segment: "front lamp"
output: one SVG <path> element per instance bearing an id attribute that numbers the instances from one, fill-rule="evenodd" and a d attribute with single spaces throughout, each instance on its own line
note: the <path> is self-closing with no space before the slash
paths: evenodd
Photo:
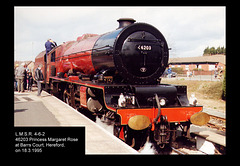
<path id="1" fill-rule="evenodd" d="M 165 98 L 161 98 L 159 101 L 159 102 L 161 106 L 165 106 L 166 104 L 166 99 Z"/>

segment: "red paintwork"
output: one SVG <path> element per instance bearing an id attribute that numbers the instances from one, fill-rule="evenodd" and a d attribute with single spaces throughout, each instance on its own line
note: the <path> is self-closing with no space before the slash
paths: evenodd
<path id="1" fill-rule="evenodd" d="M 56 50 L 56 63 L 55 65 L 56 69 L 56 73 L 61 72 L 67 73 L 70 69 L 73 69 L 84 74 L 94 74 L 96 73 L 94 67 L 92 63 L 92 59 L 91 55 L 92 53 L 92 49 L 96 41 L 100 36 L 93 34 L 87 34 L 89 35 L 84 35 L 78 38 L 78 41 L 71 41 L 66 43 L 62 45 L 58 48 Z"/>
<path id="2" fill-rule="evenodd" d="M 94 67 L 92 63 L 92 49 L 96 41 L 100 36 L 95 34 L 85 34 L 77 38 L 77 41 L 69 41 L 62 44 L 56 47 L 52 50 L 51 50 L 47 56 L 47 74 L 45 77 L 45 64 L 44 59 L 45 51 L 42 51 L 35 59 L 35 70 L 39 64 L 43 64 L 42 71 L 46 82 L 49 83 L 49 79 L 51 72 L 51 66 L 55 66 L 57 72 L 53 74 L 55 75 L 60 72 L 66 73 L 71 69 L 76 71 L 74 72 L 80 72 L 84 74 L 94 74 L 96 73 Z M 51 53 L 54 52 L 55 50 L 55 62 L 51 62 Z"/>
<path id="3" fill-rule="evenodd" d="M 44 59 L 45 51 L 42 51 L 42 52 L 38 54 L 38 55 L 35 59 L 34 69 L 33 76 L 34 79 L 35 71 L 38 67 L 39 64 L 42 64 L 43 65 L 42 70 L 42 72 L 44 70 L 45 66 Z M 43 76 L 45 79 L 45 73 L 43 72 Z"/>
<path id="4" fill-rule="evenodd" d="M 63 65 L 62 56 L 63 56 L 65 51 L 71 47 L 75 42 L 76 44 L 76 41 L 70 41 L 66 42 L 60 45 L 56 50 L 56 73 L 60 72 L 64 72 L 63 69 Z"/>
<path id="5" fill-rule="evenodd" d="M 87 92 L 86 91 L 87 87 L 83 86 L 81 86 L 80 89 L 80 102 L 82 107 L 87 108 Z"/>
<path id="6" fill-rule="evenodd" d="M 123 125 L 120 130 L 119 137 L 121 139 L 124 141 L 125 141 L 124 132 Z"/>
<path id="7" fill-rule="evenodd" d="M 69 76 L 69 81 L 78 81 L 79 79 L 79 77 L 77 76 Z"/>
<path id="8" fill-rule="evenodd" d="M 172 123 L 177 122 L 177 123 L 189 121 L 191 116 L 196 113 L 202 111 L 202 106 L 192 107 L 188 106 L 190 107 L 179 107 L 165 108 L 161 108 L 161 115 L 166 115 L 168 119 L 168 122 Z M 130 118 L 136 115 L 143 115 L 148 116 L 152 124 L 152 130 L 154 130 L 154 126 L 153 122 L 154 118 L 156 118 L 158 112 L 158 108 L 152 108 L 132 109 L 118 109 L 108 106 L 104 99 L 104 103 L 107 109 L 111 110 L 118 113 L 117 114 L 121 116 L 121 125 L 127 125 Z M 80 100 L 81 106 L 87 108 L 87 93 L 86 91 L 87 87 L 91 87 L 99 89 L 102 89 L 104 94 L 104 86 L 96 85 L 90 83 L 77 80 L 64 80 L 65 81 L 75 83 L 80 85 Z M 51 77 L 57 80 L 63 80 L 63 78 Z M 160 120 L 161 119 L 157 120 L 160 121 Z"/>
<path id="9" fill-rule="evenodd" d="M 161 115 L 167 116 L 168 123 L 169 122 L 175 122 L 179 123 L 182 122 L 189 121 L 191 116 L 196 113 L 202 111 L 202 107 L 178 107 L 174 108 L 161 108 Z M 158 111 L 158 109 L 156 108 L 147 108 L 143 109 L 118 109 L 117 112 L 121 117 L 121 124 L 124 125 L 128 124 L 129 119 L 134 116 L 137 115 L 143 115 L 148 116 L 153 126 L 152 130 L 154 129 L 154 125 L 153 122 L 154 118 L 156 118 Z M 160 121 L 160 117 L 159 120 L 157 121 Z"/>

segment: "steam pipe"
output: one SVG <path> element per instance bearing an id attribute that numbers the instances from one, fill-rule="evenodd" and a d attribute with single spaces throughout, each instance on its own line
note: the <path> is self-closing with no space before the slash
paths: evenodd
<path id="1" fill-rule="evenodd" d="M 155 98 L 158 108 L 158 113 L 155 119 L 154 118 L 154 122 L 155 124 L 158 120 L 161 114 L 161 108 L 158 96 L 155 92 Z"/>

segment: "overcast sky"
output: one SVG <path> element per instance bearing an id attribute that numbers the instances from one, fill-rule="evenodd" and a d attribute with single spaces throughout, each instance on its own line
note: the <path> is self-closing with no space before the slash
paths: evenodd
<path id="1" fill-rule="evenodd" d="M 118 27 L 118 23 L 116 20 L 123 17 L 133 18 L 138 22 L 143 22 L 148 23 L 154 26 L 162 32 L 166 39 L 170 48 L 173 48 L 170 52 L 170 58 L 179 57 L 185 57 L 202 56 L 204 49 L 208 46 L 214 46 L 215 47 L 222 46 L 226 47 L 225 43 L 226 19 L 226 7 L 14 7 L 14 60 L 30 60 L 35 61 L 35 57 L 42 51 L 45 50 L 44 44 L 49 37 L 54 40 L 58 45 L 66 41 L 76 40 L 78 36 L 80 36 L 85 33 L 102 34 L 113 30 Z"/>

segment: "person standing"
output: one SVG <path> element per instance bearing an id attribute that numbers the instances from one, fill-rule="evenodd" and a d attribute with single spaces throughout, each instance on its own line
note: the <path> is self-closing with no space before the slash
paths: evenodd
<path id="1" fill-rule="evenodd" d="M 16 73 L 17 69 L 19 66 L 17 63 L 14 69 L 14 90 L 17 91 L 18 91 L 18 83 Z"/>
<path id="2" fill-rule="evenodd" d="M 29 72 L 27 77 L 28 85 L 28 91 L 32 91 L 32 87 L 33 81 L 32 72 Z"/>
<path id="3" fill-rule="evenodd" d="M 24 67 L 25 63 L 22 63 L 17 69 L 16 67 L 15 75 L 17 79 L 18 83 L 18 92 L 24 92 L 24 84 L 23 86 L 24 80 L 26 69 Z"/>
<path id="4" fill-rule="evenodd" d="M 27 65 L 25 64 L 24 66 L 25 70 L 26 70 L 24 75 L 23 84 L 24 90 L 27 90 Z"/>
<path id="5" fill-rule="evenodd" d="M 169 67 L 167 70 L 168 74 L 168 78 L 171 78 L 172 73 L 172 69 Z"/>
<path id="6" fill-rule="evenodd" d="M 46 52 L 47 55 L 52 49 L 53 47 L 54 49 L 55 45 L 52 41 L 51 43 L 52 40 L 50 39 L 49 38 L 45 44 Z"/>
<path id="7" fill-rule="evenodd" d="M 36 69 L 34 77 L 37 83 L 38 91 L 37 97 L 38 96 L 40 96 L 42 91 L 41 83 L 43 80 L 43 75 L 41 70 L 42 66 L 41 64 L 37 66 L 39 67 Z"/>
<path id="8" fill-rule="evenodd" d="M 57 46 L 57 43 L 51 39 L 48 40 L 52 43 L 53 43 L 54 46 L 51 47 L 53 48 Z"/>
<path id="9" fill-rule="evenodd" d="M 53 47 L 54 49 L 55 45 L 52 41 L 51 43 L 52 40 L 50 39 L 49 38 L 45 44 L 46 52 L 46 53 L 44 57 L 44 61 L 47 62 L 47 55 L 52 49 Z"/>

